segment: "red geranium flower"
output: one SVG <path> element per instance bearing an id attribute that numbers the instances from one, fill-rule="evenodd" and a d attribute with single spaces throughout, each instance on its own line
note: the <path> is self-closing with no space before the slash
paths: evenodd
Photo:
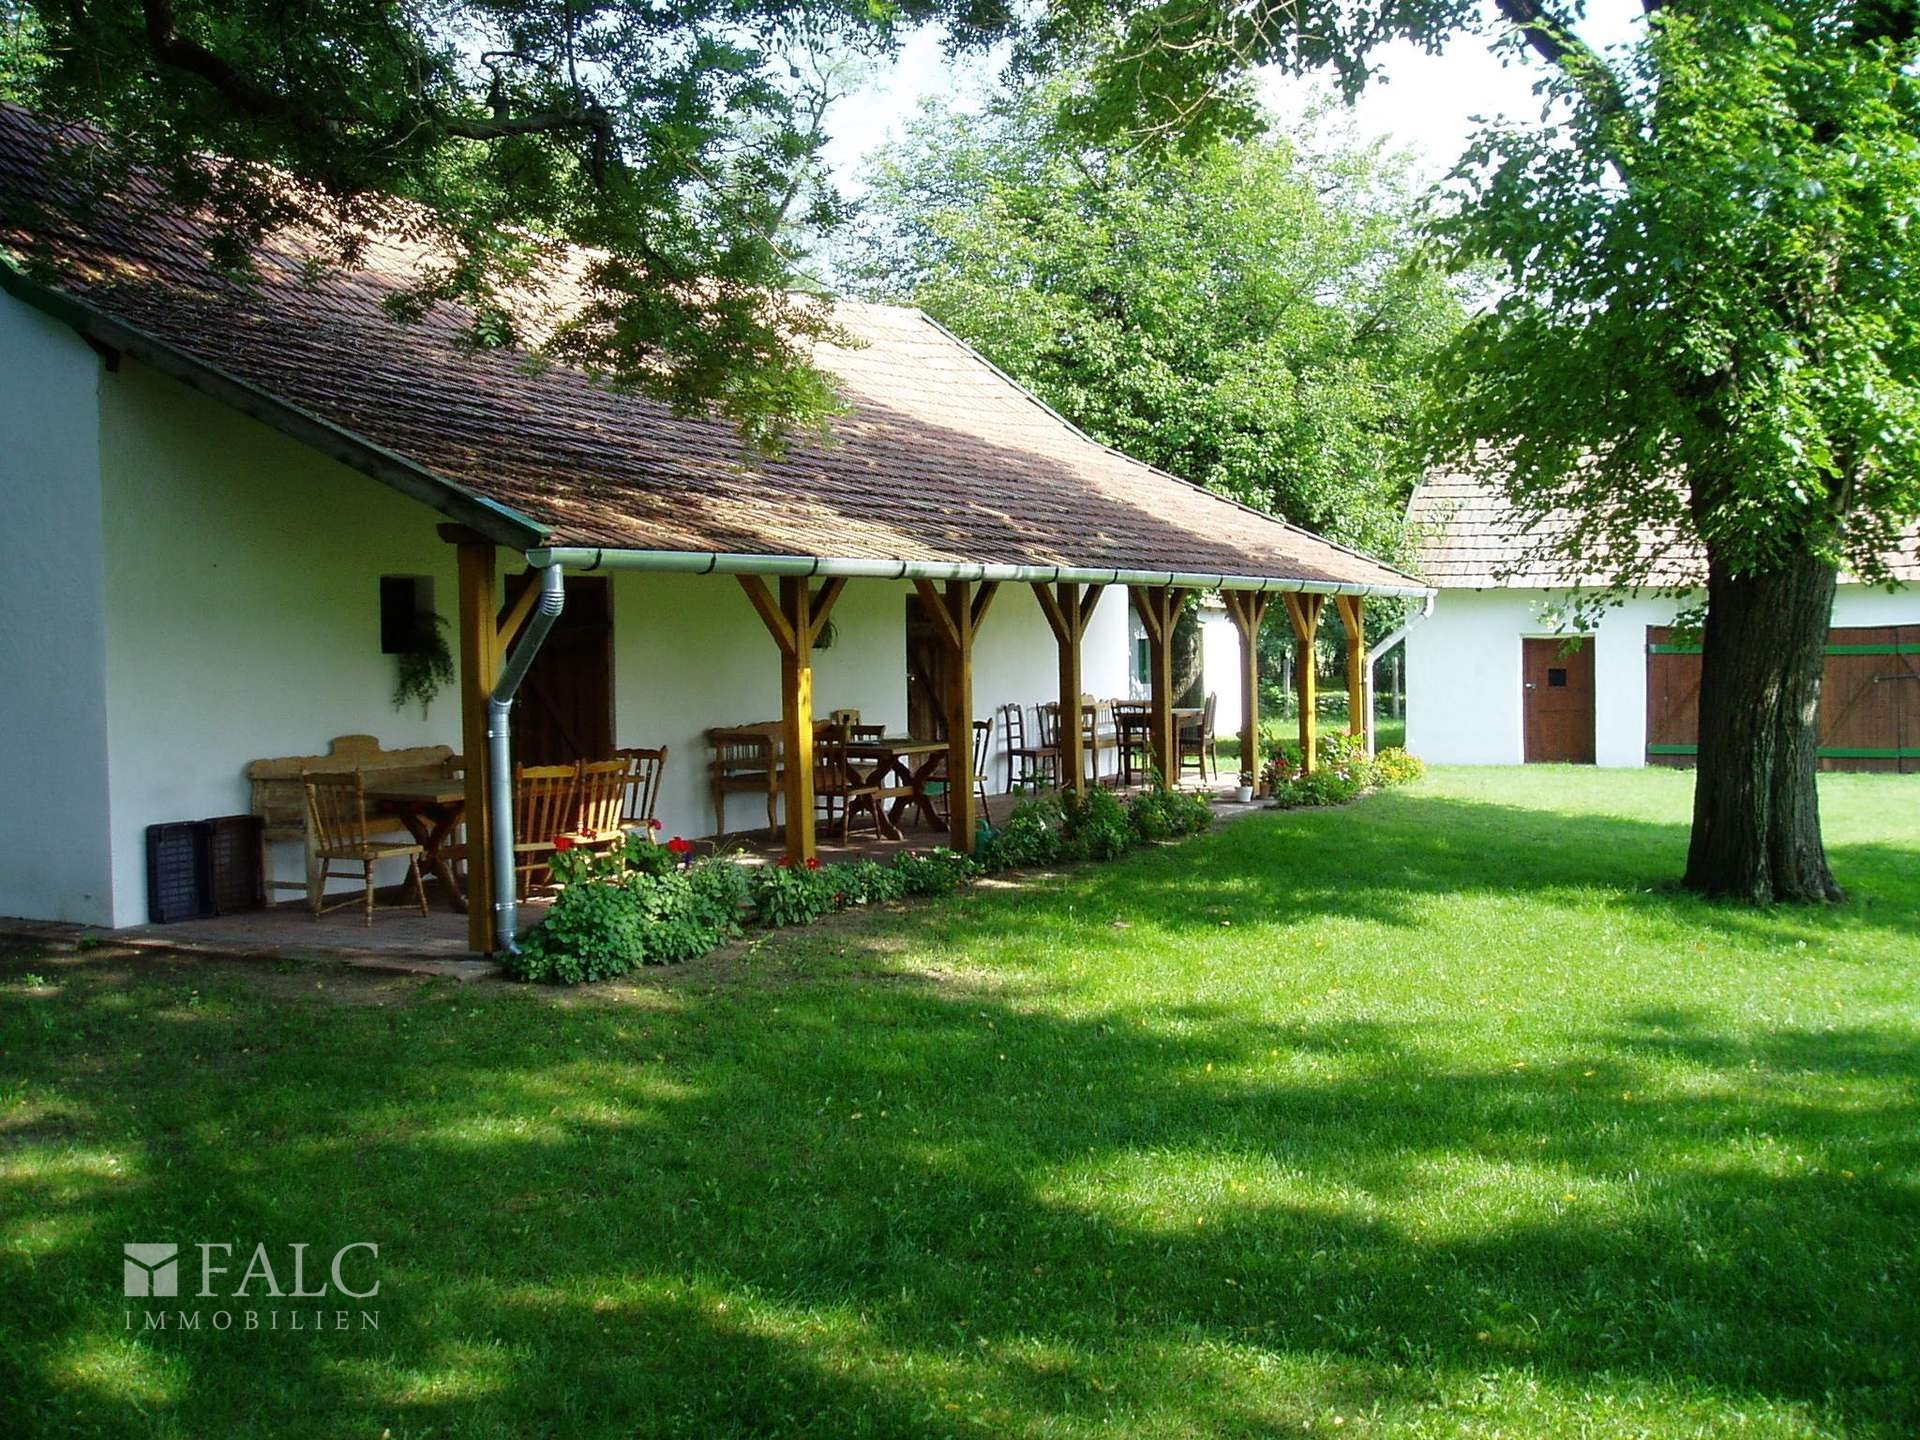
<path id="1" fill-rule="evenodd" d="M 778 868 L 791 868 L 791 858 L 786 856 L 782 856 L 776 861 Z"/>
<path id="2" fill-rule="evenodd" d="M 647 828 L 651 831 L 657 831 L 663 828 L 663 823 L 656 818 L 650 818 L 647 822 Z"/>
<path id="3" fill-rule="evenodd" d="M 576 844 L 570 836 L 560 835 L 553 838 L 553 849 L 557 852 L 562 852 L 570 850 Z"/>
<path id="4" fill-rule="evenodd" d="M 809 857 L 806 862 L 806 868 L 810 871 L 817 871 L 820 867 L 821 863 L 818 857 Z"/>
<path id="5" fill-rule="evenodd" d="M 694 849 L 693 842 L 678 836 L 674 836 L 667 843 L 668 850 L 677 855 L 687 855 Z"/>

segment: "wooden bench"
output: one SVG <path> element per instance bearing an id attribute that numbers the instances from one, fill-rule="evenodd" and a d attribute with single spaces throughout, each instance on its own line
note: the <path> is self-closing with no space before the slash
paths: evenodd
<path id="1" fill-rule="evenodd" d="M 725 798 L 731 793 L 750 793 L 764 795 L 770 832 L 778 833 L 782 767 L 780 757 L 783 726 L 781 721 L 766 721 L 747 725 L 710 728 L 705 734 L 711 750 L 709 771 L 717 834 L 725 834 Z"/>
<path id="2" fill-rule="evenodd" d="M 262 874 L 267 888 L 304 891 L 312 904 L 318 892 L 320 867 L 308 824 L 303 779 L 308 773 L 342 773 L 356 770 L 386 780 L 428 779 L 446 775 L 455 767 L 453 749 L 445 744 L 384 751 L 375 736 L 349 734 L 331 740 L 327 754 L 253 760 L 245 769 L 251 785 L 251 810 L 262 822 Z M 306 878 L 300 882 L 274 880 L 270 849 L 276 841 L 299 841 L 303 846 Z M 368 816 L 369 833 L 407 833 L 399 818 L 374 814 Z"/>

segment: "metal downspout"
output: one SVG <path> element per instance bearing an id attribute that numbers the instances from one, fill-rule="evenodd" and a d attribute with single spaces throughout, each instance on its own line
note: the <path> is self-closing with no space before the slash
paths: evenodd
<path id="1" fill-rule="evenodd" d="M 509 717 L 514 697 L 564 606 L 563 568 L 555 562 L 542 569 L 540 600 L 505 663 L 487 704 L 492 866 L 494 885 L 494 933 L 498 950 L 516 954 L 517 910 Z"/>
<path id="2" fill-rule="evenodd" d="M 1366 653 L 1364 671 L 1365 737 L 1368 755 L 1376 752 L 1375 695 L 1374 670 L 1377 661 L 1396 645 L 1402 642 L 1410 631 L 1432 614 L 1435 604 L 1435 592 L 1428 591 L 1419 612 L 1386 636 Z"/>

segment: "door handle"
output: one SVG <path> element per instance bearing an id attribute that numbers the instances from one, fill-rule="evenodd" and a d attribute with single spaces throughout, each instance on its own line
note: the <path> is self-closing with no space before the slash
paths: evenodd
<path id="1" fill-rule="evenodd" d="M 1535 682 L 1524 682 L 1524 689 L 1530 691 L 1534 690 L 1538 687 Z"/>

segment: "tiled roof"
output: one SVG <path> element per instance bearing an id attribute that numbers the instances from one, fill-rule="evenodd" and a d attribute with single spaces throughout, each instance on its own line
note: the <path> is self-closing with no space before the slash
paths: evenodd
<path id="1" fill-rule="evenodd" d="M 380 304 L 434 257 L 397 237 L 376 239 L 360 269 L 313 271 L 311 246 L 295 236 L 276 236 L 258 258 L 259 282 L 247 288 L 220 276 L 205 260 L 206 227 L 138 178 L 110 203 L 81 208 L 49 194 L 46 122 L 0 105 L 0 247 L 51 265 L 54 290 L 411 468 L 528 518 L 553 546 L 1198 574 L 1385 589 L 1418 584 L 1383 564 L 1119 455 L 1076 431 L 917 310 L 854 304 L 838 306 L 837 322 L 864 343 L 860 348 L 823 347 L 817 357 L 850 405 L 827 443 L 799 439 L 777 461 L 754 460 L 726 421 L 690 418 L 561 366 L 532 371 L 516 356 L 461 347 L 459 316 L 437 312 L 415 326 L 392 321 Z"/>
<path id="2" fill-rule="evenodd" d="M 1554 516 L 1531 528 L 1523 525 L 1495 484 L 1483 477 L 1437 473 L 1426 476 L 1411 499 L 1408 519 L 1415 547 L 1414 569 L 1432 585 L 1445 589 L 1605 587 L 1614 578 L 1603 565 L 1577 566 L 1551 553 L 1553 539 L 1571 524 Z M 1642 553 L 1653 558 L 1647 583 L 1655 588 L 1704 585 L 1705 561 L 1694 546 L 1648 533 L 1641 536 Z M 1893 576 L 1905 583 L 1920 582 L 1920 527 L 1909 528 L 1889 562 Z"/>

